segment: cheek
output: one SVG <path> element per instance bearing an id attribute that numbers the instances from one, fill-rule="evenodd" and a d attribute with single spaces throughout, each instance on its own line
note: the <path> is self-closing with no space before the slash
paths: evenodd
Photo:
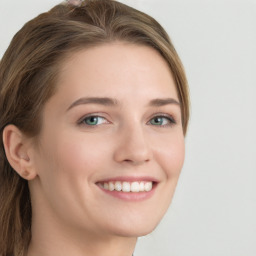
<path id="1" fill-rule="evenodd" d="M 103 160 L 109 157 L 106 143 L 103 143 L 104 140 L 100 141 L 95 141 L 94 136 L 82 136 L 81 133 L 78 137 L 75 133 L 72 137 L 72 134 L 63 134 L 60 140 L 56 143 L 52 153 L 54 156 L 55 165 L 58 171 L 65 175 L 70 176 L 71 179 L 74 179 L 78 177 L 84 179 L 82 178 L 90 179 L 90 177 L 96 173 L 99 168 L 102 169 L 101 166 L 105 161 Z"/>
<path id="2" fill-rule="evenodd" d="M 39 186 L 43 195 L 51 206 L 51 208 L 56 210 L 61 217 L 63 212 L 65 212 L 66 205 L 72 203 L 73 208 L 69 209 L 75 217 L 81 210 L 81 206 L 85 207 L 90 202 L 93 204 L 94 195 L 92 193 L 97 174 L 99 170 L 103 170 L 107 159 L 111 158 L 106 153 L 107 145 L 98 141 L 95 142 L 95 138 L 92 136 L 83 136 L 83 134 L 78 135 L 73 133 L 62 132 L 48 137 L 45 136 L 42 145 L 42 149 L 39 156 L 37 164 L 39 168 L 40 185 Z"/>
<path id="3" fill-rule="evenodd" d="M 155 203 L 159 206 L 155 209 L 155 213 L 159 218 L 159 219 L 163 217 L 167 210 L 172 200 L 176 187 L 182 167 L 184 162 L 185 148 L 184 141 L 184 137 L 182 133 L 176 133 L 172 135 L 165 136 L 165 140 L 158 140 L 158 146 L 154 146 L 154 157 L 155 161 L 160 169 L 162 174 L 162 178 L 160 183 L 158 187 L 158 194 L 161 195 L 161 199 L 157 198 L 157 203 Z"/>
<path id="4" fill-rule="evenodd" d="M 175 136 L 170 136 L 169 138 L 162 142 L 162 144 L 155 148 L 155 156 L 156 160 L 160 165 L 164 172 L 167 178 L 172 178 L 172 180 L 178 179 L 180 173 L 184 162 L 185 152 L 185 147 L 184 138 L 183 134 L 179 134 Z"/>

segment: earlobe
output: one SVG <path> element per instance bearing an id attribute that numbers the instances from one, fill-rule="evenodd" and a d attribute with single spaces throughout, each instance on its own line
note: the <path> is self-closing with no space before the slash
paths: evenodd
<path id="1" fill-rule="evenodd" d="M 35 178 L 36 177 L 36 173 L 30 170 L 30 171 L 25 170 L 21 169 L 18 173 L 21 177 L 27 180 L 31 180 Z"/>
<path id="2" fill-rule="evenodd" d="M 29 155 L 29 148 L 30 144 L 25 136 L 16 126 L 12 125 L 8 125 L 4 128 L 3 133 L 3 142 L 6 155 L 9 162 L 13 169 L 23 178 L 27 180 L 31 180 L 35 178 L 36 176 L 35 168 L 33 168 L 32 160 L 30 156 Z"/>

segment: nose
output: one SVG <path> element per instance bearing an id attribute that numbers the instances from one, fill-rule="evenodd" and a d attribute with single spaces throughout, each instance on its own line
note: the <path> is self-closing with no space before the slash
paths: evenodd
<path id="1" fill-rule="evenodd" d="M 146 138 L 145 132 L 143 131 L 143 127 L 140 126 L 142 125 L 137 125 L 137 127 L 134 126 L 129 128 L 123 129 L 121 131 L 118 135 L 117 142 L 118 140 L 117 145 L 115 149 L 114 155 L 114 159 L 116 162 L 123 163 L 128 163 L 134 165 L 139 165 L 144 163 L 150 161 L 152 154 L 149 141 Z"/>

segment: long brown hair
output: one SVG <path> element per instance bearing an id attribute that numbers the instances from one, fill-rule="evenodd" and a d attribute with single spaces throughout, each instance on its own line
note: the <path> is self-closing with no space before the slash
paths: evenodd
<path id="1" fill-rule="evenodd" d="M 27 23 L 23 27 L 14 37 L 9 47 L 5 53 L 0 63 L 0 159 L 0 256 L 21 256 L 25 254 L 31 238 L 31 221 L 32 215 L 30 197 L 27 181 L 21 178 L 9 164 L 6 157 L 3 145 L 3 130 L 6 125 L 13 124 L 28 136 L 35 136 L 40 132 L 41 121 L 40 114 L 45 103 L 55 92 L 55 84 L 59 66 L 66 56 L 77 50 L 117 40 L 150 46 L 157 50 L 167 62 L 174 77 L 179 98 L 181 105 L 183 130 L 186 135 L 189 113 L 189 98 L 186 78 L 182 64 L 165 30 L 151 17 L 139 11 L 113 0 L 87 0 L 82 2 L 81 6 L 76 6 L 69 4 L 61 4 L 56 6 L 48 12 L 42 14 Z"/>

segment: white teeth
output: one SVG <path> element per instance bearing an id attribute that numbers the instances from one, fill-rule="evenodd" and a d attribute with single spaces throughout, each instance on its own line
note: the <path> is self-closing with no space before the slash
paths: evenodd
<path id="1" fill-rule="evenodd" d="M 108 185 L 109 183 L 109 189 L 108 187 L 109 191 L 113 191 L 115 188 L 115 186 L 113 182 L 109 182 Z"/>
<path id="2" fill-rule="evenodd" d="M 116 182 L 115 183 L 115 190 L 117 191 L 121 191 L 122 189 L 122 183 L 118 181 Z"/>
<path id="3" fill-rule="evenodd" d="M 153 186 L 153 182 L 149 182 L 141 181 L 142 182 L 137 181 L 133 182 L 129 182 L 125 181 L 126 182 L 117 181 L 115 182 L 104 182 L 101 186 L 105 189 L 110 191 L 114 191 L 130 192 L 135 192 L 133 193 L 140 192 L 147 192 L 151 191 Z"/>
<path id="4" fill-rule="evenodd" d="M 134 192 L 139 192 L 140 190 L 140 186 L 139 182 L 132 182 L 131 185 L 131 191 Z"/>
<path id="5" fill-rule="evenodd" d="M 140 191 L 144 191 L 144 183 L 142 182 L 140 182 Z"/>
<path id="6" fill-rule="evenodd" d="M 130 192 L 131 188 L 131 186 L 129 182 L 123 182 L 122 187 L 122 191 L 125 192 Z"/>
<path id="7" fill-rule="evenodd" d="M 147 191 L 151 191 L 152 189 L 152 182 L 146 182 L 144 185 L 144 190 Z"/>

